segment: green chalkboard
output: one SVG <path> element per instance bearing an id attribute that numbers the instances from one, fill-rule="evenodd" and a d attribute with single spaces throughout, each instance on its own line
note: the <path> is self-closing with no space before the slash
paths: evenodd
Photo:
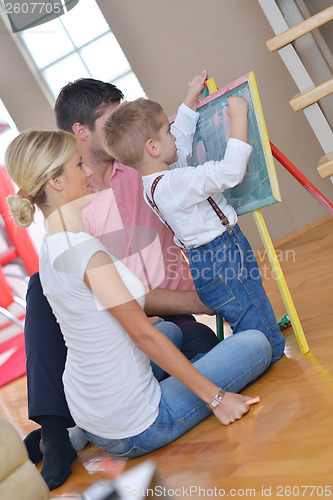
<path id="1" fill-rule="evenodd" d="M 221 160 L 225 152 L 230 130 L 230 120 L 226 114 L 225 104 L 229 96 L 240 96 L 247 100 L 249 108 L 248 118 L 249 122 L 248 131 L 248 141 L 254 147 L 250 158 L 245 176 L 242 183 L 223 192 L 228 201 L 235 209 L 239 215 L 259 209 L 281 200 L 274 164 L 258 93 L 253 71 L 201 100 L 198 106 L 199 118 L 193 144 L 193 154 L 188 164 L 194 166 L 210 160 Z"/>

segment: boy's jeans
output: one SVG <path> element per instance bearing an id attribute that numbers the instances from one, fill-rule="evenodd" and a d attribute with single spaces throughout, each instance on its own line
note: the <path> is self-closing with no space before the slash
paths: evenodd
<path id="1" fill-rule="evenodd" d="M 270 303 L 262 284 L 261 275 L 253 252 L 246 238 L 243 234 L 238 225 L 230 229 L 230 234 L 226 231 L 214 240 L 200 247 L 187 250 L 188 257 L 192 275 L 197 292 L 202 302 L 222 316 L 230 325 L 234 334 L 249 329 L 255 329 L 264 333 L 272 347 L 272 363 L 276 362 L 283 354 L 285 344 L 285 340 L 278 325 Z"/>
<path id="2" fill-rule="evenodd" d="M 87 431 L 83 431 L 91 442 L 112 455 L 129 458 L 134 458 L 151 452 L 173 441 L 199 423 L 211 413 L 206 404 L 189 389 L 172 376 L 160 382 L 162 396 L 159 407 L 159 413 L 155 422 L 139 435 L 122 439 L 111 439 L 99 437 Z M 238 392 L 264 372 L 271 363 L 271 348 L 264 334 L 259 331 L 249 330 L 230 337 L 216 345 L 212 350 L 193 363 L 196 368 L 219 387 L 232 392 Z M 133 400 L 133 411 L 135 411 L 135 400 Z M 112 433 L 112 422 L 110 422 L 110 430 Z"/>

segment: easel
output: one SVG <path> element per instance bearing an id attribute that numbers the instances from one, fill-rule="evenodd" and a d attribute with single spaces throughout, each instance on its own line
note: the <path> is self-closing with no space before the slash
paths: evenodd
<path id="1" fill-rule="evenodd" d="M 295 308 L 288 288 L 285 280 L 266 226 L 262 214 L 260 210 L 256 210 L 253 214 L 262 240 L 265 248 L 272 268 L 280 290 L 281 295 L 290 318 L 300 349 L 303 354 L 309 352 L 309 348 L 301 325 Z M 274 158 L 278 160 L 283 167 L 287 169 L 320 204 L 326 208 L 331 215 L 333 215 L 333 205 L 322 194 L 279 150 L 276 146 L 270 142 L 271 147 Z"/>
<path id="2" fill-rule="evenodd" d="M 253 212 L 254 218 L 271 266 L 273 271 L 274 277 L 276 279 L 279 290 L 291 322 L 296 338 L 302 354 L 309 352 L 309 348 L 296 310 L 278 259 L 264 219 L 260 209 Z"/>
<path id="3" fill-rule="evenodd" d="M 290 293 L 280 265 L 271 239 L 260 208 L 252 212 L 261 238 L 265 249 L 283 301 L 289 316 L 300 349 L 303 355 L 309 351 L 309 347 Z M 207 90 L 209 95 L 216 92 L 217 88 L 213 79 L 211 78 L 206 81 L 203 97 L 207 96 Z M 319 192 L 313 185 L 313 194 L 318 191 L 316 198 L 327 208 L 331 205 L 331 209 L 333 214 L 333 207 Z M 223 338 L 223 321 L 221 317 L 217 316 L 216 320 L 217 334 L 220 339 Z M 285 166 L 284 158 L 278 149 L 270 143 L 273 154 L 280 163 Z M 293 170 L 297 170 L 295 166 Z"/>
<path id="4" fill-rule="evenodd" d="M 298 344 L 303 355 L 309 352 L 309 347 L 290 293 L 280 265 L 271 239 L 260 208 L 252 212 L 262 241 L 268 257 L 275 278 L 283 301 L 290 319 Z M 221 317 L 217 315 L 216 322 L 217 333 L 220 340 L 223 339 L 223 321 Z"/>
<path id="5" fill-rule="evenodd" d="M 267 228 L 261 210 L 257 210 L 252 212 L 260 235 L 266 251 L 285 306 L 287 311 L 299 346 L 303 355 L 310 351 L 296 310 L 273 245 Z M 317 201 L 333 216 L 333 205 L 292 163 L 288 160 L 274 144 L 270 142 L 272 153 L 274 157 Z M 217 328 L 219 339 L 223 338 L 223 320 L 218 315 L 216 321 Z"/>
<path id="6" fill-rule="evenodd" d="M 311 195 L 333 216 L 333 206 L 331 202 L 307 179 L 296 167 L 296 166 L 292 164 L 271 141 L 270 144 L 273 156 Z"/>

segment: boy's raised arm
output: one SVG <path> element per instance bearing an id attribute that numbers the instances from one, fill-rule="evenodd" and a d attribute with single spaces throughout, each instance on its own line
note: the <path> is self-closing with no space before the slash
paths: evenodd
<path id="1" fill-rule="evenodd" d="M 231 129 L 230 138 L 235 138 L 247 143 L 248 141 L 248 104 L 246 100 L 240 97 L 234 96 L 228 98 L 228 102 L 227 113 L 231 120 Z"/>
<path id="2" fill-rule="evenodd" d="M 175 121 L 171 126 L 171 130 L 176 139 L 176 144 L 178 157 L 178 161 L 170 166 L 172 168 L 179 168 L 188 166 L 187 160 L 192 154 L 192 149 L 193 137 L 195 133 L 198 116 L 196 112 L 198 99 L 200 99 L 202 91 L 204 87 L 204 83 L 207 78 L 207 72 L 206 70 L 200 75 L 198 75 L 193 78 L 190 88 L 184 102 L 179 109 Z"/>
<path id="3" fill-rule="evenodd" d="M 191 110 L 197 111 L 197 105 L 198 101 L 201 97 L 201 94 L 204 88 L 204 84 L 208 77 L 208 73 L 205 69 L 201 74 L 194 77 L 187 95 L 183 103 L 188 106 Z"/>

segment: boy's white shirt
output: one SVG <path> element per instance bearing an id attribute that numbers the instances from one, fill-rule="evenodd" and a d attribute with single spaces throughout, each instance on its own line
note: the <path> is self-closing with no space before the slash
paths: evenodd
<path id="1" fill-rule="evenodd" d="M 234 138 L 229 139 L 223 161 L 209 161 L 204 164 L 193 167 L 188 165 L 187 161 L 192 152 L 192 143 L 199 114 L 183 104 L 179 108 L 172 132 L 176 137 L 177 152 L 181 151 L 175 164 L 169 166 L 173 169 L 142 176 L 146 202 L 148 195 L 151 200 L 151 186 L 156 177 L 163 173 L 163 177 L 158 183 L 154 193 L 154 200 L 164 219 L 176 234 L 174 240 L 177 245 L 191 248 L 200 246 L 211 241 L 221 234 L 226 230 L 215 212 L 207 200 L 210 195 L 228 218 L 231 225 L 237 224 L 237 215 L 234 209 L 229 205 L 222 193 L 224 190 L 235 186 L 241 182 L 244 176 L 252 148 L 249 144 Z"/>
<path id="2" fill-rule="evenodd" d="M 176 139 L 176 143 L 178 159 L 177 162 L 170 165 L 170 169 L 186 167 L 188 166 L 188 160 L 192 154 L 193 139 L 196 129 L 196 125 L 199 118 L 199 113 L 191 109 L 183 103 L 179 108 L 174 122 L 171 126 L 171 131 Z"/>

